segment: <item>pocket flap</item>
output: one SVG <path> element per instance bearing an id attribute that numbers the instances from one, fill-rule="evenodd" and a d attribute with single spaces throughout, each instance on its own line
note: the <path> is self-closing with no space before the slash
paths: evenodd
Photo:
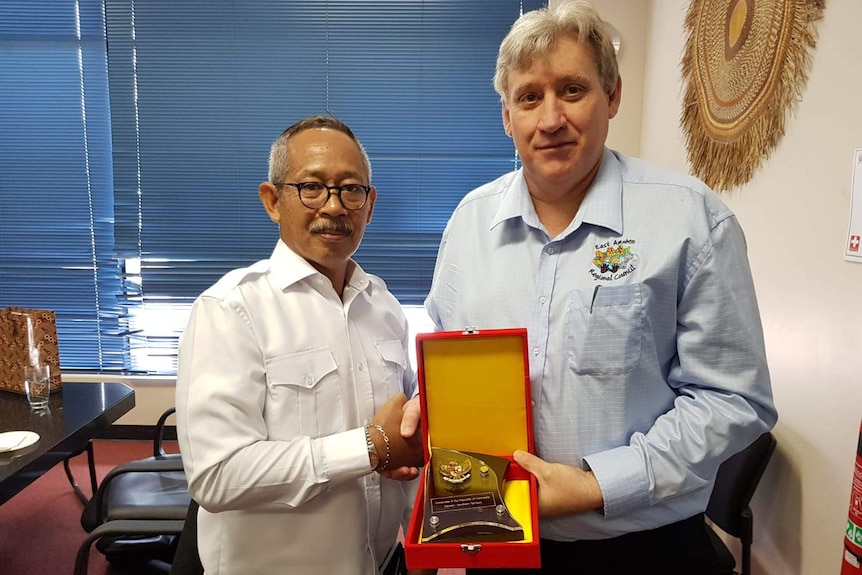
<path id="1" fill-rule="evenodd" d="M 378 352 L 384 360 L 384 361 L 397 364 L 402 368 L 406 368 L 407 364 L 407 359 L 401 341 L 395 340 L 386 341 L 376 342 L 376 345 Z"/>
<path id="2" fill-rule="evenodd" d="M 268 382 L 272 386 L 284 385 L 295 386 L 310 389 L 326 376 L 337 370 L 337 364 L 329 348 L 318 348 L 311 350 L 280 356 L 265 360 L 266 374 Z"/>

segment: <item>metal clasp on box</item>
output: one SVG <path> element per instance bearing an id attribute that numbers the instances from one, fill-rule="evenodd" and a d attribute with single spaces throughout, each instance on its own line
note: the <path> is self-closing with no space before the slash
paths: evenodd
<path id="1" fill-rule="evenodd" d="M 466 326 L 463 332 L 462 331 L 462 335 L 476 335 L 480 333 L 474 326 Z"/>
<path id="2" fill-rule="evenodd" d="M 472 555 L 478 554 L 482 548 L 482 544 L 461 544 L 460 548 L 462 552 Z"/>

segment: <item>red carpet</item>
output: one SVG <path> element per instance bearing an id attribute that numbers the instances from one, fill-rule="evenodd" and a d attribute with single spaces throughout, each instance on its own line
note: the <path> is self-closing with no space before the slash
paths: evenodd
<path id="1" fill-rule="evenodd" d="M 79 522 L 84 506 L 74 493 L 60 463 L 6 503 L 0 506 L 0 573 L 7 575 L 67 575 L 73 572 L 76 554 L 86 534 Z M 152 443 L 144 441 L 94 441 L 94 447 L 98 481 L 110 470 L 121 462 L 152 456 Z M 73 459 L 71 467 L 74 475 L 85 494 L 90 495 L 86 454 Z M 117 571 L 112 570 L 102 554 L 92 547 L 88 575 L 118 575 Z M 166 442 L 165 449 L 176 452 L 176 442 Z"/>

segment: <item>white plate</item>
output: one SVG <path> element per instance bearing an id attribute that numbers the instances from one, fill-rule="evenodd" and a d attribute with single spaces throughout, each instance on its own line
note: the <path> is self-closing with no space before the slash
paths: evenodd
<path id="1" fill-rule="evenodd" d="M 21 449 L 28 447 L 38 441 L 40 437 L 37 433 L 30 431 L 9 431 L 11 432 L 0 433 L 0 453 L 15 451 Z"/>

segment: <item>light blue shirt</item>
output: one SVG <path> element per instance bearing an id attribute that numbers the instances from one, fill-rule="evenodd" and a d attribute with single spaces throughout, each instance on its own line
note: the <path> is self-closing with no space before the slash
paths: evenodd
<path id="1" fill-rule="evenodd" d="M 719 464 L 773 426 L 776 421 L 762 331 L 743 233 L 733 213 L 700 181 L 606 150 L 600 169 L 573 222 L 557 237 L 551 239 L 535 213 L 522 171 L 512 172 L 469 193 L 455 210 L 444 233 L 426 307 L 438 330 L 527 327 L 536 454 L 549 461 L 592 469 L 603 491 L 604 513 L 587 512 L 541 521 L 541 537 L 557 540 L 597 539 L 650 529 L 692 516 L 705 510 Z"/>

